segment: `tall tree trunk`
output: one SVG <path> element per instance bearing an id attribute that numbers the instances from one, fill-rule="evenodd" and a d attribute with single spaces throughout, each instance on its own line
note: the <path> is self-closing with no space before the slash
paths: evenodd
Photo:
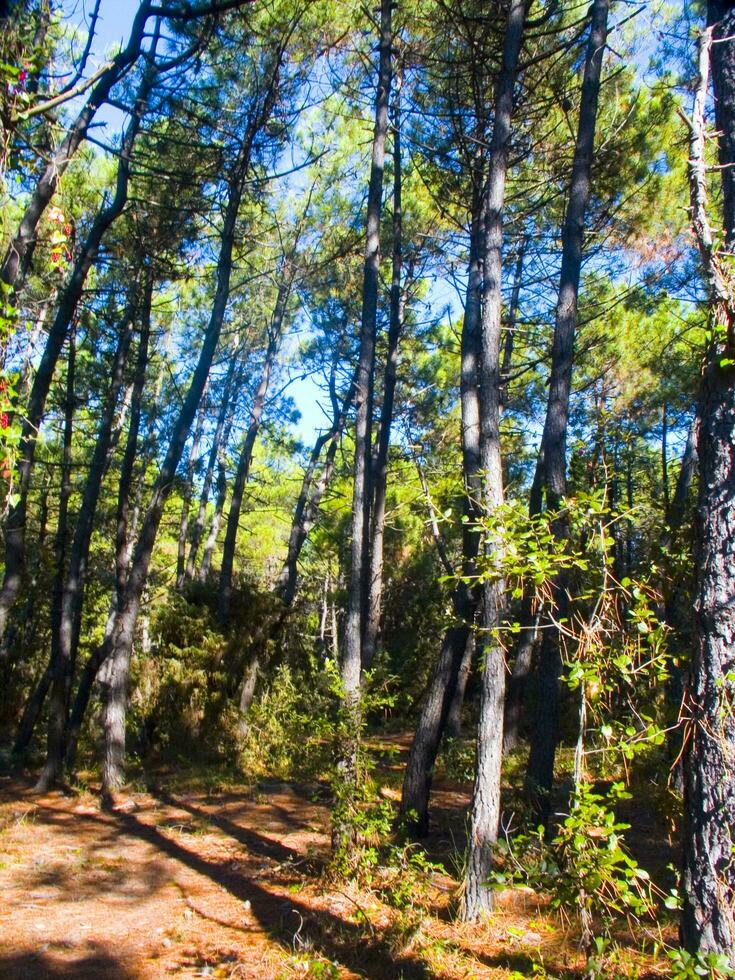
<path id="1" fill-rule="evenodd" d="M 55 539 L 54 557 L 55 569 L 51 600 L 51 627 L 52 635 L 57 633 L 61 622 L 63 589 L 68 541 L 68 516 L 69 502 L 72 490 L 71 472 L 72 468 L 72 443 L 75 402 L 75 378 L 76 346 L 75 331 L 72 330 L 69 340 L 64 415 L 63 440 L 58 518 Z M 39 713 L 43 704 L 42 691 L 46 681 L 45 672 L 30 699 L 31 703 L 24 715 L 27 726 L 37 703 Z M 53 682 L 53 670 L 48 682 Z M 30 730 L 28 738 L 33 734 Z"/>
<path id="2" fill-rule="evenodd" d="M 144 73 L 119 156 L 115 194 L 110 203 L 98 212 L 75 264 L 69 280 L 61 295 L 56 316 L 49 332 L 46 345 L 33 382 L 20 438 L 17 483 L 18 501 L 9 511 L 5 527 L 5 565 L 3 582 L 0 588 L 0 641 L 5 631 L 9 615 L 21 588 L 25 553 L 25 531 L 27 500 L 37 438 L 56 365 L 84 288 L 87 276 L 95 260 L 104 235 L 122 212 L 127 201 L 132 150 L 155 78 L 153 70 L 149 69 Z"/>
<path id="3" fill-rule="evenodd" d="M 480 168 L 479 174 L 474 174 L 467 289 L 461 343 L 461 367 L 460 388 L 462 457 L 464 488 L 464 519 L 462 531 L 463 578 L 451 593 L 454 622 L 447 630 L 425 695 L 410 750 L 402 789 L 401 812 L 406 828 L 417 837 L 427 836 L 429 825 L 429 803 L 434 765 L 456 686 L 462 661 L 474 623 L 478 599 L 477 590 L 470 587 L 466 580 L 476 574 L 475 562 L 479 546 L 478 523 L 480 455 L 478 356 L 484 243 L 482 239 L 485 198 L 481 186 L 484 179 Z"/>
<path id="4" fill-rule="evenodd" d="M 204 582 L 208 576 L 218 535 L 227 495 L 227 473 L 224 461 L 221 457 L 218 464 L 217 494 L 210 527 L 204 549 L 198 575 L 199 581 Z"/>
<path id="5" fill-rule="evenodd" d="M 606 44 L 609 0 L 593 0 L 581 95 L 580 111 L 566 216 L 562 232 L 562 257 L 549 383 L 549 394 L 543 436 L 545 459 L 545 487 L 547 507 L 552 511 L 558 511 L 566 490 L 566 445 L 577 317 L 577 304 L 583 252 L 585 215 L 590 192 L 595 133 L 603 57 Z M 539 699 L 526 776 L 526 788 L 540 819 L 545 822 L 548 817 L 558 736 L 559 710 L 559 688 L 562 666 L 559 636 L 550 628 L 543 631 L 539 671 Z M 555 619 L 565 619 L 568 605 L 568 575 L 561 573 L 554 584 Z M 568 522 L 561 512 L 553 524 L 553 532 L 560 539 L 569 535 Z"/>
<path id="6" fill-rule="evenodd" d="M 692 219 L 710 289 L 713 335 L 702 379 L 698 410 L 699 491 L 695 519 L 696 558 L 695 641 L 686 696 L 688 730 L 684 752 L 683 908 L 681 928 L 682 942 L 691 953 L 721 953 L 735 968 L 735 874 L 732 837 L 735 824 L 735 682 L 735 401 L 735 305 L 732 298 L 732 276 L 707 234 L 705 149 L 705 107 L 710 51 L 723 193 L 724 245 L 728 257 L 735 247 L 735 102 L 735 10 L 721 0 L 709 0 L 707 29 L 700 38 L 699 77 L 689 154 Z M 727 287 L 721 294 L 717 288 L 719 278 Z"/>
<path id="7" fill-rule="evenodd" d="M 100 106 L 106 102 L 113 87 L 125 74 L 139 57 L 145 33 L 145 26 L 150 14 L 150 0 L 143 0 L 134 18 L 129 39 L 126 46 L 101 70 L 86 102 L 69 129 L 65 137 L 53 153 L 35 187 L 17 230 L 8 247 L 0 273 L 0 281 L 17 290 L 21 287 L 27 274 L 35 245 L 38 226 L 42 216 L 55 193 L 66 168 L 84 139 Z"/>
<path id="8" fill-rule="evenodd" d="M 293 281 L 293 272 L 287 259 L 284 264 L 275 307 L 268 332 L 268 342 L 261 377 L 254 396 L 248 427 L 241 451 L 233 487 L 224 544 L 219 583 L 218 612 L 221 623 L 226 624 L 229 618 L 230 612 L 235 551 L 244 491 L 248 480 L 254 447 L 261 425 L 271 375 L 280 344 L 290 291 Z"/>
<path id="9" fill-rule="evenodd" d="M 237 216 L 255 137 L 270 116 L 275 101 L 282 54 L 279 54 L 269 78 L 259 110 L 251 118 L 227 185 L 227 196 L 217 268 L 214 302 L 199 357 L 180 411 L 173 426 L 167 451 L 160 468 L 134 550 L 122 601 L 116 613 L 113 629 L 105 647 L 111 659 L 103 706 L 104 753 L 102 772 L 103 796 L 111 798 L 123 782 L 125 751 L 125 726 L 129 669 L 138 612 L 164 507 L 207 380 L 220 335 L 229 297 Z"/>
<path id="10" fill-rule="evenodd" d="M 520 633 L 515 653 L 511 674 L 506 686 L 506 699 L 504 719 L 504 754 L 511 751 L 518 745 L 523 705 L 534 656 L 539 640 L 539 629 L 542 611 L 536 602 L 534 593 L 527 587 L 524 591 L 519 619 L 520 625 Z M 529 516 L 532 520 L 541 512 L 543 500 L 544 458 L 543 445 L 540 445 L 529 497 Z"/>
<path id="11" fill-rule="evenodd" d="M 462 714 L 476 647 L 474 632 L 470 632 L 458 671 L 456 683 L 449 707 L 446 723 L 446 739 L 456 739 L 461 737 L 462 727 Z"/>
<path id="12" fill-rule="evenodd" d="M 317 519 L 321 501 L 330 481 L 340 440 L 355 393 L 355 378 L 352 382 L 340 406 L 335 393 L 332 389 L 333 420 L 331 428 L 316 439 L 305 474 L 293 517 L 286 558 L 275 587 L 276 592 L 286 606 L 290 606 L 295 598 L 298 575 L 298 563 L 302 548 Z M 321 472 L 315 481 L 315 473 L 323 447 L 328 444 Z"/>
<path id="13" fill-rule="evenodd" d="M 196 561 L 204 530 L 206 518 L 206 511 L 221 445 L 226 444 L 229 436 L 228 418 L 231 419 L 230 410 L 233 386 L 238 368 L 238 357 L 234 352 L 229 364 L 214 432 L 202 486 L 196 520 L 192 530 L 191 541 L 186 566 L 185 575 L 188 580 L 193 580 Z"/>
<path id="14" fill-rule="evenodd" d="M 379 63 L 371 167 L 367 198 L 366 239 L 362 295 L 362 308 L 356 394 L 355 450 L 353 501 L 351 529 L 351 561 L 344 640 L 340 668 L 349 731 L 342 747 L 339 763 L 347 808 L 351 808 L 357 777 L 356 766 L 360 724 L 359 707 L 361 684 L 362 645 L 366 609 L 369 542 L 371 443 L 372 408 L 380 260 L 380 230 L 386 137 L 388 129 L 388 113 L 392 71 L 392 0 L 380 0 Z M 349 828 L 339 817 L 333 822 L 332 837 L 336 847 L 348 846 L 351 834 Z"/>
<path id="15" fill-rule="evenodd" d="M 403 259 L 402 252 L 402 180 L 400 126 L 400 82 L 397 82 L 394 108 L 393 143 L 394 178 L 393 187 L 393 213 L 392 276 L 390 296 L 390 312 L 387 349 L 377 451 L 372 482 L 373 498 L 369 540 L 367 598 L 362 645 L 362 670 L 370 669 L 375 654 L 380 625 L 383 588 L 383 556 L 388 470 L 388 459 L 397 375 L 399 345 L 404 324 L 405 293 L 401 284 Z"/>
<path id="16" fill-rule="evenodd" d="M 124 370 L 131 339 L 137 298 L 134 294 L 125 313 L 111 369 L 111 380 L 84 489 L 71 547 L 69 563 L 61 595 L 59 616 L 52 633 L 50 662 L 52 675 L 49 709 L 47 755 L 45 764 L 37 785 L 39 791 L 44 792 L 61 776 L 64 754 L 64 736 L 67 720 L 70 691 L 76 657 L 84 595 L 87 564 L 99 494 L 116 445 L 115 416 L 124 379 Z"/>
<path id="17" fill-rule="evenodd" d="M 504 497 L 500 429 L 502 394 L 501 354 L 502 328 L 502 268 L 503 218 L 515 88 L 527 9 L 528 0 L 511 0 L 503 49 L 503 63 L 497 83 L 487 196 L 484 251 L 485 255 L 479 372 L 481 419 L 482 506 L 486 518 L 491 519 L 502 505 Z M 492 848 L 497 840 L 500 811 L 500 784 L 503 736 L 502 730 L 505 690 L 505 660 L 498 633 L 505 605 L 505 586 L 502 580 L 492 577 L 482 586 L 482 681 L 478 730 L 476 771 L 471 814 L 468 863 L 461 915 L 465 921 L 474 921 L 492 908 L 492 891 L 486 884 L 492 864 Z M 485 530 L 484 555 L 486 564 L 491 565 L 501 557 L 502 537 Z"/>
<path id="18" fill-rule="evenodd" d="M 138 347 L 130 403 L 130 416 L 118 483 L 115 534 L 115 586 L 113 594 L 111 618 L 114 622 L 114 612 L 122 606 L 129 565 L 131 532 L 130 507 L 130 494 L 138 448 L 144 390 L 148 367 L 151 326 L 152 298 L 154 284 L 151 266 L 147 264 L 145 269 L 141 303 Z M 71 773 L 75 768 L 78 738 L 94 683 L 108 649 L 103 642 L 93 650 L 81 672 L 65 730 L 65 766 Z M 109 639 L 109 629 L 104 638 Z"/>
<path id="19" fill-rule="evenodd" d="M 177 565 L 176 586 L 179 590 L 184 585 L 186 565 L 186 550 L 188 538 L 189 516 L 193 494 L 196 469 L 200 456 L 200 446 L 205 419 L 208 408 L 207 389 L 205 389 L 198 412 L 188 463 L 183 495 L 177 554 Z"/>

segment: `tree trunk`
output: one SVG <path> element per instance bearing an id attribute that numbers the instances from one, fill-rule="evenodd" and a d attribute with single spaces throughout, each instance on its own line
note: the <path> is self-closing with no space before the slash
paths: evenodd
<path id="1" fill-rule="evenodd" d="M 293 276 L 289 260 L 285 260 L 275 308 L 268 332 L 268 343 L 261 377 L 254 396 L 248 427 L 243 444 L 234 481 L 225 537 L 219 583 L 218 610 L 220 622 L 225 625 L 229 620 L 232 591 L 232 583 L 236 543 L 244 491 L 248 480 L 254 447 L 260 428 L 271 375 L 280 343 Z"/>
<path id="2" fill-rule="evenodd" d="M 0 595 L 0 641 L 6 628 L 9 614 L 16 600 L 21 586 L 25 553 L 25 532 L 27 501 L 37 438 L 56 365 L 83 291 L 87 276 L 95 260 L 104 235 L 122 212 L 127 201 L 132 150 L 138 132 L 155 76 L 152 70 L 147 70 L 137 94 L 135 105 L 123 142 L 119 157 L 115 194 L 110 204 L 99 211 L 74 266 L 70 279 L 61 295 L 56 316 L 49 332 L 45 349 L 36 372 L 23 424 L 19 448 L 17 487 L 19 500 L 9 511 L 5 528 L 5 569 Z"/>
<path id="3" fill-rule="evenodd" d="M 457 675 L 457 680 L 451 700 L 446 721 L 446 739 L 456 739 L 461 737 L 462 725 L 462 713 L 468 684 L 471 673 L 472 663 L 475 653 L 475 634 L 471 631 L 468 636 L 467 641 Z"/>
<path id="4" fill-rule="evenodd" d="M 732 298 L 725 304 L 711 288 L 714 334 L 705 365 L 698 408 L 699 422 L 698 449 L 700 479 L 695 524 L 696 553 L 695 642 L 686 695 L 688 729 L 684 754 L 683 909 L 681 925 L 682 942 L 691 953 L 721 953 L 735 968 L 735 871 L 733 867 L 732 831 L 735 824 L 735 716 L 732 709 L 735 696 L 735 412 L 735 385 L 733 327 L 735 320 Z M 735 11 L 727 4 L 710 0 L 708 7 L 708 27 L 700 42 L 700 82 L 692 137 L 701 139 L 704 167 L 704 101 L 706 97 L 708 58 L 711 54 L 722 185 L 725 250 L 731 254 L 735 245 L 735 76 Z M 719 270 L 707 268 L 707 242 L 698 240 L 708 280 Z M 699 238 L 697 200 L 692 192 L 693 223 Z M 690 183 L 699 176 L 694 170 L 696 155 L 690 147 Z M 710 264 L 720 258 L 709 253 Z"/>
<path id="5" fill-rule="evenodd" d="M 53 154 L 37 183 L 17 231 L 9 245 L 0 272 L 0 281 L 17 290 L 21 287 L 27 274 L 35 245 L 37 229 L 42 216 L 55 193 L 66 168 L 84 139 L 100 106 L 106 102 L 112 88 L 124 75 L 139 57 L 150 6 L 149 0 L 143 0 L 134 18 L 128 43 L 101 72 L 85 104 L 72 124 L 67 134 Z"/>
<path id="6" fill-rule="evenodd" d="M 528 0 L 512 0 L 508 14 L 501 71 L 497 82 L 485 222 L 483 305 L 479 371 L 481 419 L 482 506 L 486 517 L 491 519 L 503 503 L 504 496 L 500 428 L 502 393 L 501 358 L 502 322 L 502 269 L 503 217 L 515 88 L 527 9 Z M 475 921 L 492 908 L 492 891 L 486 884 L 492 864 L 492 848 L 497 840 L 500 811 L 500 784 L 503 734 L 502 730 L 505 692 L 505 668 L 504 653 L 498 634 L 505 605 L 505 584 L 500 578 L 486 580 L 482 587 L 482 681 L 477 742 L 477 761 L 471 813 L 468 863 L 461 914 L 464 921 Z M 485 564 L 490 567 L 500 556 L 502 536 L 486 530 L 484 540 Z"/>
<path id="7" fill-rule="evenodd" d="M 355 393 L 355 379 L 354 377 L 341 405 L 337 401 L 336 393 L 332 392 L 333 417 L 331 429 L 316 439 L 303 480 L 292 523 L 286 558 L 275 587 L 276 592 L 287 606 L 291 605 L 295 597 L 298 577 L 298 563 L 302 548 L 318 516 L 321 501 L 330 481 L 340 440 Z M 329 443 L 321 472 L 315 483 L 314 476 L 322 448 Z"/>
<path id="8" fill-rule="evenodd" d="M 178 416 L 173 426 L 167 451 L 159 471 L 133 554 L 122 602 L 117 610 L 111 635 L 105 646 L 111 658 L 109 681 L 103 707 L 104 753 L 102 773 L 103 797 L 110 799 L 122 784 L 124 773 L 125 747 L 125 722 L 129 668 L 137 618 L 154 546 L 164 507 L 195 415 L 204 390 L 220 335 L 229 297 L 237 217 L 255 136 L 270 116 L 277 95 L 280 61 L 279 57 L 269 78 L 259 110 L 251 118 L 231 174 L 227 182 L 227 197 L 216 276 L 216 288 L 212 310 L 195 370 Z"/>
<path id="9" fill-rule="evenodd" d="M 373 498 L 369 540 L 367 600 L 362 646 L 362 670 L 371 668 L 375 653 L 380 626 L 383 588 L 383 555 L 388 469 L 388 459 L 397 375 L 399 345 L 404 323 L 405 291 L 401 287 L 402 265 L 402 181 L 400 127 L 400 84 L 396 83 L 393 136 L 394 181 L 393 186 L 393 216 L 392 273 L 388 338 L 377 452 L 373 474 Z"/>
<path id="10" fill-rule="evenodd" d="M 549 394 L 543 437 L 545 460 L 545 485 L 547 508 L 558 512 L 566 490 L 566 445 L 577 317 L 577 304 L 583 252 L 585 214 L 590 193 L 591 172 L 603 57 L 606 44 L 609 0 L 593 0 L 581 95 L 580 111 L 566 216 L 562 232 L 562 258 L 549 383 Z M 547 822 L 558 734 L 559 690 L 562 664 L 559 638 L 550 627 L 544 630 L 539 667 L 539 702 L 526 775 L 526 789 L 540 820 Z M 561 573 L 554 584 L 555 618 L 559 620 L 566 617 L 568 576 Z M 561 513 L 553 525 L 553 532 L 558 538 L 567 537 L 569 532 L 566 518 Z"/>
<path id="11" fill-rule="evenodd" d="M 206 518 L 206 511 L 221 445 L 226 444 L 229 436 L 228 418 L 231 422 L 230 408 L 232 400 L 232 391 L 238 366 L 238 356 L 233 353 L 228 368 L 219 411 L 212 440 L 201 492 L 196 520 L 192 532 L 185 573 L 186 579 L 193 580 L 197 556 L 204 530 Z"/>
<path id="12" fill-rule="evenodd" d="M 142 402 L 148 366 L 153 285 L 153 274 L 149 263 L 145 269 L 140 316 L 140 333 L 130 403 L 130 416 L 118 483 L 115 533 L 115 582 L 109 626 L 114 622 L 114 612 L 122 606 L 129 565 L 131 529 L 130 524 L 130 493 L 138 448 L 138 441 L 142 411 Z M 95 679 L 108 649 L 104 643 L 93 650 L 81 673 L 65 731 L 65 762 L 67 770 L 72 772 L 75 765 L 78 739 Z M 109 640 L 110 628 L 105 632 L 105 639 Z"/>
<path id="13" fill-rule="evenodd" d="M 74 671 L 83 604 L 87 563 L 97 505 L 103 481 L 108 470 L 117 441 L 115 437 L 115 416 L 124 378 L 124 370 L 131 339 L 136 299 L 134 295 L 124 316 L 111 369 L 111 381 L 91 462 L 85 485 L 72 543 L 68 570 L 63 584 L 58 621 L 54 625 L 51 641 L 51 658 L 52 680 L 49 707 L 47 758 L 37 786 L 43 793 L 60 777 L 64 758 L 64 734 L 67 720 L 71 683 Z"/>
<path id="14" fill-rule="evenodd" d="M 224 462 L 221 458 L 218 464 L 217 496 L 208 535 L 205 545 L 198 575 L 199 581 L 203 582 L 207 579 L 220 526 L 227 494 L 227 475 Z"/>
<path id="15" fill-rule="evenodd" d="M 455 622 L 447 629 L 423 702 L 410 750 L 402 789 L 401 812 L 405 827 L 416 837 L 426 837 L 429 826 L 429 803 L 434 766 L 454 694 L 462 661 L 474 623 L 478 599 L 477 590 L 462 582 L 453 590 L 452 601 Z M 476 177 L 473 188 L 468 279 L 461 343 L 461 372 L 460 385 L 462 456 L 464 485 L 464 520 L 462 532 L 463 576 L 470 577 L 476 573 L 475 562 L 479 545 L 477 526 L 479 497 L 478 476 L 480 468 L 478 360 L 480 305 L 483 271 L 483 244 L 481 240 L 484 217 L 484 197 L 478 186 L 480 182 Z"/>
<path id="16" fill-rule="evenodd" d="M 58 521 L 56 531 L 54 560 L 56 568 L 52 587 L 51 610 L 51 626 L 52 636 L 58 633 L 62 616 L 62 603 L 68 539 L 68 510 L 72 487 L 71 477 L 73 424 L 75 404 L 75 377 L 76 347 L 75 332 L 73 329 L 69 339 L 66 387 L 64 406 L 64 422 Z M 43 701 L 41 696 L 45 678 L 45 673 L 35 692 L 38 710 L 42 709 Z M 49 721 L 50 729 L 55 720 L 52 714 Z M 44 791 L 45 787 L 39 783 L 37 790 Z M 51 682 L 54 679 L 52 667 Z M 52 656 L 51 664 L 55 663 Z"/>
<path id="17" fill-rule="evenodd" d="M 527 586 L 523 594 L 520 616 L 520 634 L 513 662 L 511 674 L 506 687 L 506 699 L 504 719 L 504 754 L 511 751 L 518 745 L 523 707 L 528 681 L 532 668 L 535 652 L 539 643 L 539 629 L 542 611 L 535 601 L 535 596 Z M 543 444 L 540 447 L 529 497 L 529 517 L 533 520 L 541 511 L 543 499 L 544 459 Z"/>
<path id="18" fill-rule="evenodd" d="M 351 529 L 351 561 L 344 640 L 340 668 L 349 730 L 341 747 L 339 764 L 347 808 L 351 807 L 357 776 L 356 767 L 359 736 L 362 647 L 367 591 L 369 536 L 372 407 L 380 259 L 380 231 L 385 149 L 392 68 L 392 0 L 380 0 L 379 66 L 371 165 L 367 202 L 366 241 L 362 295 L 362 308 L 356 394 L 355 452 L 353 502 Z M 333 824 L 333 844 L 337 847 L 348 846 L 351 834 L 346 822 L 337 819 Z"/>
<path id="19" fill-rule="evenodd" d="M 188 536 L 189 519 L 197 465 L 200 457 L 200 447 L 203 428 L 208 406 L 207 389 L 205 388 L 197 417 L 187 468 L 186 478 L 183 491 L 182 509 L 180 523 L 177 554 L 177 564 L 176 587 L 180 590 L 184 584 L 186 567 L 186 551 Z"/>

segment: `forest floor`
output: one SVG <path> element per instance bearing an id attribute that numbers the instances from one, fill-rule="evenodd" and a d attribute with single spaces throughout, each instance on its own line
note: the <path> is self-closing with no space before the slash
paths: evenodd
<path id="1" fill-rule="evenodd" d="M 252 787 L 211 788 L 160 769 L 148 792 L 126 792 L 115 811 L 103 811 L 92 792 L 33 795 L 31 782 L 7 777 L 0 782 L 0 978 L 142 980 L 173 976 L 243 978 L 440 978 L 533 977 L 583 978 L 585 965 L 575 945 L 573 924 L 565 924 L 529 889 L 510 889 L 500 894 L 493 917 L 477 927 L 453 923 L 449 910 L 457 885 L 448 875 L 433 875 L 430 909 L 418 920 L 382 903 L 373 892 L 328 883 L 320 874 L 329 849 L 329 813 L 313 787 L 265 780 Z M 433 795 L 431 856 L 446 857 L 460 847 L 470 786 L 440 780 Z M 625 955 L 609 976 L 666 977 L 666 958 L 649 941 L 650 956 L 639 953 L 641 938 L 624 931 L 618 940 Z M 663 861 L 667 844 L 644 812 L 635 831 Z M 384 752 L 385 796 L 396 795 L 400 757 Z M 397 738 L 383 748 L 405 752 L 405 739 Z M 673 942 L 671 925 L 660 934 Z"/>

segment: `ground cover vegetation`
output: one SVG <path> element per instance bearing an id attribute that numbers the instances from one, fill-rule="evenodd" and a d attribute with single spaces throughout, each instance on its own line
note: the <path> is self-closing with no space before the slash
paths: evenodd
<path id="1" fill-rule="evenodd" d="M 713 977 L 735 977 L 735 8 L 722 0 L 667 5 L 629 0 L 381 0 L 376 8 L 333 0 L 130 0 L 123 43 L 104 45 L 105 0 L 83 11 L 48 0 L 16 0 L 0 5 L 0 506 L 2 517 L 0 600 L 0 877 L 11 901 L 0 914 L 2 976 Z"/>

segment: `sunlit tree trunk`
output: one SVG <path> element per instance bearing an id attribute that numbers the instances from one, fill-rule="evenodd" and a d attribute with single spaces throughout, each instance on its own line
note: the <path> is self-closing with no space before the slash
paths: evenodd
<path id="1" fill-rule="evenodd" d="M 583 253 L 585 215 L 590 194 L 595 132 L 604 52 L 606 44 L 609 0 L 594 0 L 591 7 L 591 23 L 586 51 L 579 117 L 566 215 L 562 233 L 562 258 L 551 360 L 549 392 L 543 437 L 545 460 L 545 490 L 547 507 L 552 511 L 558 511 L 566 491 L 566 446 L 577 317 L 577 305 Z M 538 703 L 526 776 L 526 789 L 540 819 L 545 822 L 548 816 L 559 728 L 559 689 L 562 665 L 559 635 L 555 629 L 549 628 L 543 631 L 539 666 Z M 560 574 L 554 584 L 555 602 L 554 619 L 565 619 L 568 605 L 566 574 Z M 553 527 L 554 534 L 561 539 L 569 536 L 568 522 L 561 512 Z"/>
<path id="2" fill-rule="evenodd" d="M 340 751 L 340 777 L 344 782 L 346 806 L 350 807 L 350 801 L 357 779 L 356 767 L 360 723 L 359 706 L 361 686 L 362 645 L 367 589 L 369 542 L 371 443 L 371 431 L 380 256 L 380 231 L 385 149 L 392 67 L 392 0 L 380 0 L 379 64 L 370 178 L 368 190 L 362 307 L 356 395 L 355 450 L 353 503 L 351 530 L 351 563 L 344 640 L 340 668 L 349 730 Z M 350 834 L 348 826 L 338 818 L 333 824 L 333 843 L 337 846 L 347 846 Z"/>
<path id="3" fill-rule="evenodd" d="M 527 9 L 528 0 L 512 0 L 508 14 L 501 70 L 496 87 L 485 222 L 485 253 L 480 353 L 478 376 L 480 391 L 480 449 L 482 476 L 482 507 L 485 517 L 491 519 L 502 505 L 504 497 L 500 429 L 503 378 L 501 370 L 502 336 L 502 271 L 503 219 L 515 88 Z M 483 582 L 481 613 L 482 635 L 482 680 L 477 742 L 476 769 L 470 823 L 468 862 L 461 914 L 464 921 L 474 921 L 492 908 L 492 892 L 487 883 L 492 861 L 492 848 L 497 840 L 500 812 L 500 786 L 505 688 L 505 666 L 504 653 L 498 633 L 505 607 L 505 585 L 503 579 L 492 577 Z M 501 558 L 502 537 L 486 530 L 484 536 L 484 558 L 490 566 Z"/>

